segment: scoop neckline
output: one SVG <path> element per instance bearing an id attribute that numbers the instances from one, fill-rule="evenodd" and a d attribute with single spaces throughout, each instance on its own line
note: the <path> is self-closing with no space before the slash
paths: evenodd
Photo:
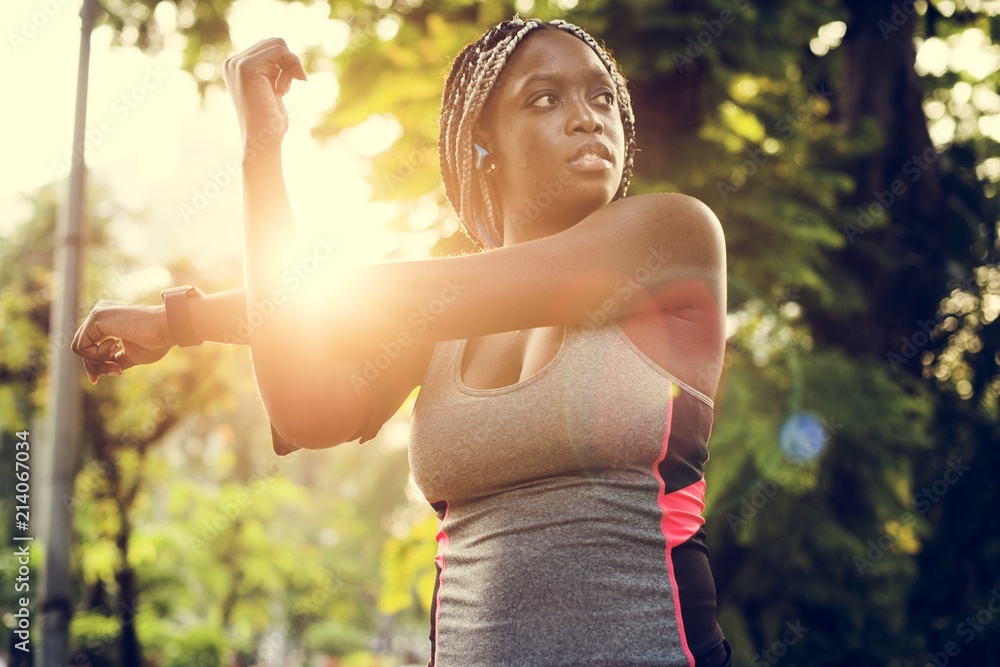
<path id="1" fill-rule="evenodd" d="M 457 386 L 464 393 L 472 395 L 489 395 L 507 393 L 534 383 L 550 373 L 564 355 L 567 339 L 569 335 L 569 328 L 565 323 L 562 327 L 562 338 L 557 352 L 549 362 L 534 374 L 513 384 L 499 387 L 481 389 L 468 386 L 462 377 L 462 367 L 464 363 L 464 357 L 470 339 L 462 339 L 454 362 L 454 374 Z"/>

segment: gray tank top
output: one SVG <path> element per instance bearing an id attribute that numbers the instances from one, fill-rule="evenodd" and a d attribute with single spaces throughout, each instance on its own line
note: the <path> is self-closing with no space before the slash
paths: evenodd
<path id="1" fill-rule="evenodd" d="M 576 665 L 689 665 L 701 651 L 723 641 L 714 619 L 715 593 L 706 558 L 697 559 L 699 571 L 677 571 L 673 551 L 703 546 L 704 466 L 712 420 L 712 401 L 661 369 L 632 344 L 615 321 L 603 326 L 566 327 L 563 343 L 553 360 L 533 377 L 506 387 L 474 390 L 463 383 L 460 370 L 467 340 L 443 341 L 436 346 L 414 408 L 409 457 L 413 478 L 439 515 L 437 574 L 431 623 L 431 664 L 437 667 L 472 667 Z M 684 628 L 697 617 L 699 628 Z"/>

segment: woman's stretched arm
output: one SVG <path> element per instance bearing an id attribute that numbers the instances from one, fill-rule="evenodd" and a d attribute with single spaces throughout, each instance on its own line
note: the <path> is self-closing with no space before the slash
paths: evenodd
<path id="1" fill-rule="evenodd" d="M 313 448 L 330 447 L 359 437 L 370 439 L 396 410 L 420 379 L 431 349 L 426 345 L 414 345 L 392 361 L 391 368 L 382 364 L 375 378 L 370 370 L 348 360 L 339 360 L 330 370 L 347 378 L 353 388 L 353 394 L 338 396 L 326 391 L 320 393 L 330 399 L 324 407 L 324 414 L 345 424 L 327 432 L 317 440 L 299 440 L 296 445 L 274 428 L 275 450 L 282 454 L 301 447 Z M 137 304 L 102 299 L 94 307 L 77 331 L 72 344 L 73 351 L 81 356 L 92 383 L 96 383 L 101 375 L 120 375 L 129 368 L 158 361 L 177 343 L 171 336 L 164 306 Z M 248 317 L 246 289 L 242 287 L 186 300 L 193 332 L 199 339 L 209 342 L 248 345 L 254 325 L 269 308 L 258 303 Z M 348 438 L 338 438 L 337 434 L 347 430 L 351 424 L 358 424 L 355 432 Z"/>
<path id="2" fill-rule="evenodd" d="M 339 284 L 328 285 L 329 307 L 324 312 L 325 342 L 339 348 L 342 354 L 358 354 L 406 332 L 416 341 L 447 340 L 543 326 L 602 322 L 653 309 L 688 319 L 707 317 L 720 322 L 726 309 L 725 245 L 721 225 L 711 209 L 695 198 L 678 194 L 635 195 L 606 205 L 572 227 L 556 234 L 481 253 L 433 260 L 374 265 L 352 270 Z"/>
<path id="3" fill-rule="evenodd" d="M 262 309 L 259 300 L 248 318 L 248 290 L 241 288 L 188 300 L 193 330 L 205 340 L 252 344 L 258 388 L 272 423 L 284 439 L 299 447 L 324 448 L 354 439 L 367 423 L 369 433 L 390 416 L 422 378 L 434 341 L 557 324 L 602 323 L 644 310 L 658 309 L 697 329 L 710 349 L 724 344 L 725 258 L 721 229 L 713 213 L 697 200 L 679 195 L 636 196 L 607 205 L 565 232 L 477 255 L 361 267 L 326 285 L 326 299 L 318 306 L 291 293 Z M 100 302 L 77 333 L 73 349 L 85 357 L 91 377 L 159 359 L 172 346 L 162 307 Z M 126 350 L 108 353 L 113 337 L 122 339 Z"/>
<path id="4" fill-rule="evenodd" d="M 281 170 L 281 142 L 289 122 L 281 98 L 289 89 L 292 78 L 306 79 L 299 59 L 288 51 L 282 39 L 265 40 L 226 61 L 225 77 L 237 109 L 243 146 L 245 288 L 187 300 L 193 331 L 204 340 L 250 345 L 258 388 L 274 428 L 296 447 L 324 447 L 346 441 L 359 430 L 374 407 L 372 382 L 351 385 L 359 370 L 353 362 L 333 358 L 328 346 L 317 345 L 306 313 L 300 310 L 277 317 L 277 310 L 293 310 L 285 301 L 281 279 L 283 268 L 295 245 L 295 230 Z M 82 356 L 92 383 L 103 374 L 118 374 L 135 364 L 152 363 L 165 355 L 172 345 L 163 306 L 146 306 L 100 301 L 77 332 L 72 349 Z M 310 339 L 313 344 L 302 348 L 302 338 Z"/>
<path id="5" fill-rule="evenodd" d="M 246 292 L 247 334 L 257 387 L 275 431 L 294 446 L 310 448 L 326 447 L 353 439 L 370 414 L 373 406 L 372 383 L 358 384 L 358 364 L 337 356 L 334 349 L 322 341 L 322 331 L 311 325 L 317 318 L 300 296 L 282 280 L 296 246 L 296 231 L 282 173 L 281 142 L 289 123 L 281 97 L 289 90 L 293 78 L 305 80 L 305 73 L 298 58 L 288 50 L 282 39 L 267 39 L 225 61 L 225 77 L 239 117 L 243 143 L 244 257 Z"/>

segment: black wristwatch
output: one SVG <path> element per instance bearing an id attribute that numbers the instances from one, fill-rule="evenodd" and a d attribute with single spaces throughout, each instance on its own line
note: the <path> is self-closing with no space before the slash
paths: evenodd
<path id="1" fill-rule="evenodd" d="M 178 346 L 185 347 L 199 345 L 203 342 L 194 332 L 191 322 L 190 313 L 187 302 L 188 298 L 200 297 L 205 295 L 195 286 L 185 285 L 162 290 L 161 295 L 165 308 L 169 333 Z"/>

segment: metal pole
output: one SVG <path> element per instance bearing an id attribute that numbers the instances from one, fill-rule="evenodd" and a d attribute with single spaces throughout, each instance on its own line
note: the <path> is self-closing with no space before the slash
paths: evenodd
<path id="1" fill-rule="evenodd" d="M 97 17 L 102 8 L 98 0 L 83 0 L 74 132 L 68 206 L 65 216 L 58 216 L 54 255 L 54 274 L 60 286 L 54 291 L 50 313 L 50 381 L 42 444 L 51 476 L 46 503 L 47 515 L 42 525 L 45 558 L 42 568 L 40 615 L 42 628 L 38 667 L 58 667 L 67 665 L 69 656 L 69 624 L 72 613 L 70 571 L 70 548 L 73 522 L 72 509 L 73 485 L 79 456 L 80 392 L 81 364 L 68 345 L 78 319 L 82 245 L 85 172 L 84 150 L 91 33 Z"/>

